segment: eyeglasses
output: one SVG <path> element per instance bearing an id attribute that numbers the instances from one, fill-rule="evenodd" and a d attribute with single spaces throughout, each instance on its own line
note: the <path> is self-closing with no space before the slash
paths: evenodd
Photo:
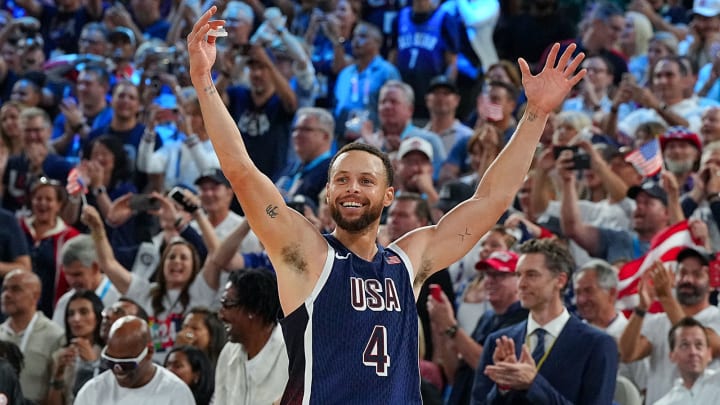
<path id="1" fill-rule="evenodd" d="M 104 368 L 112 370 L 116 372 L 128 372 L 136 369 L 139 367 L 139 363 L 147 356 L 148 352 L 148 347 L 146 346 L 143 350 L 137 357 L 133 358 L 128 358 L 120 359 L 111 357 L 106 354 L 107 347 L 104 348 L 101 353 L 101 364 Z"/>
<path id="2" fill-rule="evenodd" d="M 296 127 L 293 127 L 291 132 L 296 132 L 294 131 L 303 132 L 312 132 L 317 131 L 321 132 L 324 131 L 320 128 L 314 127 L 298 126 L 294 126 Z"/>
<path id="3" fill-rule="evenodd" d="M 241 304 L 239 301 L 235 300 L 227 300 L 229 299 L 221 298 L 220 301 L 221 307 L 224 309 L 229 309 L 231 308 L 240 306 Z"/>

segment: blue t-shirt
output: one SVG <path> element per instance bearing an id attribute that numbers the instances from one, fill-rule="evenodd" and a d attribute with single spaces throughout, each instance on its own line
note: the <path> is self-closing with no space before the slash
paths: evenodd
<path id="1" fill-rule="evenodd" d="M 286 111 L 278 95 L 274 93 L 265 104 L 260 106 L 255 105 L 249 88 L 244 86 L 235 86 L 227 89 L 229 101 L 228 108 L 242 135 L 244 143 L 250 157 L 259 170 L 271 179 L 276 180 L 284 168 L 288 166 L 288 153 L 290 128 L 295 111 Z"/>
<path id="2" fill-rule="evenodd" d="M 597 250 L 597 256 L 611 263 L 621 260 L 633 260 L 639 258 L 649 250 L 650 243 L 639 240 L 637 234 L 634 232 L 623 230 L 616 230 L 600 227 L 598 230 L 599 234 Z"/>

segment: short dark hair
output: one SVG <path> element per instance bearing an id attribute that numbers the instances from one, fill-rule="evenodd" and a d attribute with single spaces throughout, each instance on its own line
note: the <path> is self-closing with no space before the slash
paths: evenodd
<path id="1" fill-rule="evenodd" d="M 386 170 L 386 181 L 389 188 L 393 183 L 394 175 L 394 170 L 391 162 L 386 153 L 383 152 L 379 149 L 371 145 L 357 142 L 353 142 L 344 146 L 335 154 L 330 162 L 328 172 L 328 181 L 330 181 L 330 176 L 334 163 L 339 156 L 350 151 L 362 151 L 380 158 Z"/>
<path id="2" fill-rule="evenodd" d="M 3 340 L 0 340 L 0 358 L 7 360 L 19 376 L 24 366 L 24 356 L 18 346 L 12 342 Z"/>
<path id="3" fill-rule="evenodd" d="M 149 322 L 149 317 L 145 308 L 140 305 L 139 303 L 129 297 L 123 296 L 116 301 L 121 302 L 123 302 L 128 303 L 135 306 L 137 309 L 137 313 L 133 316 L 135 316 L 145 321 L 146 323 Z"/>
<path id="4" fill-rule="evenodd" d="M 542 254 L 545 259 L 545 265 L 553 274 L 558 275 L 564 272 L 567 276 L 567 282 L 561 291 L 563 293 L 572 279 L 572 274 L 575 267 L 575 261 L 567 248 L 554 239 L 532 239 L 519 246 L 518 251 L 521 254 Z"/>
<path id="5" fill-rule="evenodd" d="M 498 81 L 492 81 L 488 84 L 488 88 L 493 87 L 499 87 L 504 88 L 506 92 L 510 101 L 516 102 L 519 96 L 519 90 L 512 84 L 506 82 Z"/>
<path id="6" fill-rule="evenodd" d="M 236 293 L 238 305 L 251 313 L 256 315 L 267 324 L 276 324 L 280 310 L 280 305 L 277 287 L 277 281 L 273 271 L 263 268 L 261 269 L 242 269 L 231 272 L 229 276 L 229 281 Z"/>
<path id="7" fill-rule="evenodd" d="M 105 68 L 100 66 L 92 65 L 87 65 L 82 71 L 87 72 L 94 74 L 98 83 L 104 86 L 108 86 L 109 88 L 110 82 L 110 78 L 109 74 Z"/>
<path id="8" fill-rule="evenodd" d="M 709 347 L 709 337 L 707 331 L 705 327 L 702 323 L 695 319 L 691 317 L 685 317 L 673 325 L 668 333 L 668 340 L 671 351 L 674 350 L 676 343 L 676 338 L 675 334 L 678 329 L 685 328 L 690 328 L 697 327 L 702 330 L 706 340 L 706 343 Z"/>
<path id="9" fill-rule="evenodd" d="M 396 201 L 415 201 L 415 208 L 414 213 L 418 219 L 424 220 L 429 224 L 433 224 L 430 208 L 428 203 L 420 194 L 409 192 L 403 192 L 398 194 L 395 198 L 393 203 Z"/>
<path id="10" fill-rule="evenodd" d="M 210 362 L 206 354 L 196 347 L 184 345 L 184 346 L 175 347 L 170 350 L 165 358 L 163 366 L 167 367 L 168 360 L 171 354 L 176 352 L 180 352 L 184 353 L 191 368 L 194 374 L 198 376 L 197 380 L 189 385 L 195 401 L 199 405 L 205 405 L 209 404 L 210 400 L 213 396 L 214 390 L 214 368 Z"/>

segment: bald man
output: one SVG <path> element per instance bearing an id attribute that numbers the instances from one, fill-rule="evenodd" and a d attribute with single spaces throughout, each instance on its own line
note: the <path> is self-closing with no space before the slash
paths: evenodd
<path id="1" fill-rule="evenodd" d="M 100 354 L 103 366 L 109 369 L 86 383 L 79 392 L 74 403 L 76 405 L 86 405 L 105 404 L 109 405 L 149 403 L 156 405 L 195 405 L 192 393 L 187 385 L 170 371 L 151 362 L 154 352 L 150 331 L 146 322 L 138 317 L 130 315 L 119 318 L 112 324 L 107 345 Z"/>
<path id="2" fill-rule="evenodd" d="M 35 308 L 41 295 L 41 284 L 37 275 L 32 272 L 17 269 L 11 271 L 5 276 L 0 299 L 2 312 L 8 319 L 0 325 L 0 340 L 6 340 L 18 345 L 24 356 L 24 367 L 20 374 L 20 382 L 26 398 L 41 404 L 45 403 L 50 381 L 50 372 L 52 364 L 52 353 L 64 345 L 64 331 Z"/>

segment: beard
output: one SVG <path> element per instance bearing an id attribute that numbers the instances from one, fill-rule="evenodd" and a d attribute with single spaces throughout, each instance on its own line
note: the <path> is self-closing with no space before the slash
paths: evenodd
<path id="1" fill-rule="evenodd" d="M 342 229 L 351 233 L 360 233 L 367 229 L 369 225 L 376 221 L 381 216 L 383 208 L 383 204 L 378 204 L 377 206 L 369 205 L 367 211 L 362 214 L 359 218 L 353 220 L 349 220 L 343 217 L 336 205 L 332 203 L 329 207 L 331 215 L 336 224 L 337 227 Z"/>
<path id="2" fill-rule="evenodd" d="M 694 165 L 694 161 L 685 161 L 669 159 L 664 159 L 667 170 L 676 175 L 681 175 L 692 171 Z"/>
<path id="3" fill-rule="evenodd" d="M 708 291 L 708 286 L 698 286 L 688 283 L 682 283 L 677 286 L 676 291 L 676 298 L 680 304 L 686 306 L 695 305 L 701 302 L 705 297 Z M 687 288 L 691 290 L 686 292 L 680 290 Z"/>

